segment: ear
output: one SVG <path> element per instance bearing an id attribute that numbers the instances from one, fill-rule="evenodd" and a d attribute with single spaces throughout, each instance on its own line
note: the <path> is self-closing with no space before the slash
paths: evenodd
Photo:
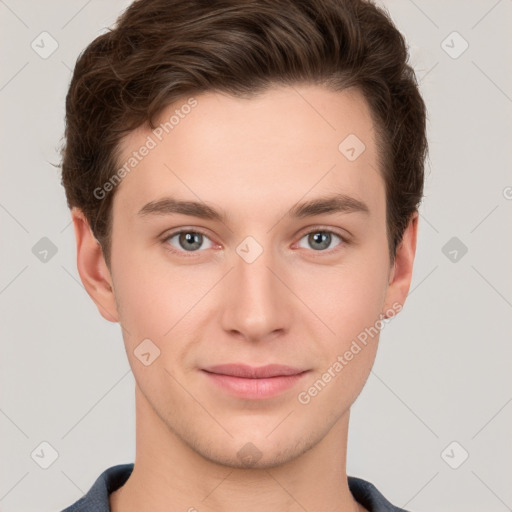
<path id="1" fill-rule="evenodd" d="M 113 322 L 119 322 L 119 317 L 113 289 L 113 284 L 110 272 L 106 264 L 102 250 L 92 231 L 86 218 L 81 210 L 77 208 L 73 208 L 71 213 L 73 222 L 76 241 L 77 255 L 77 267 L 82 282 L 86 290 L 96 305 L 101 315 L 107 320 Z"/>
<path id="2" fill-rule="evenodd" d="M 416 250 L 418 219 L 418 213 L 416 210 L 411 217 L 408 226 L 404 232 L 402 240 L 397 249 L 394 264 L 389 276 L 388 285 L 383 313 L 389 310 L 397 310 L 393 305 L 398 303 L 401 308 L 404 304 L 408 294 L 411 282 L 413 269 L 413 264 Z"/>

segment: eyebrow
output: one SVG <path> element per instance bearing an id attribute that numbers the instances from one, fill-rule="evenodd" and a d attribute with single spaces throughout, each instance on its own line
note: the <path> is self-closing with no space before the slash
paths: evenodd
<path id="1" fill-rule="evenodd" d="M 358 212 L 366 214 L 371 213 L 368 207 L 364 202 L 344 194 L 336 194 L 318 198 L 302 203 L 294 205 L 287 214 L 290 217 L 299 219 L 324 214 L 349 213 Z M 143 217 L 155 215 L 159 216 L 177 214 L 181 214 L 225 223 L 227 220 L 227 216 L 224 211 L 217 211 L 203 202 L 177 200 L 171 197 L 166 197 L 159 200 L 153 201 L 146 204 L 139 210 L 138 215 Z"/>

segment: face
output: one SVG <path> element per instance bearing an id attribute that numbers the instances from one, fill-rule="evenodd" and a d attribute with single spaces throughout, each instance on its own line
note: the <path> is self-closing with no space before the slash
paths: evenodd
<path id="1" fill-rule="evenodd" d="M 121 166 L 137 153 L 137 163 L 116 188 L 113 206 L 111 274 L 117 320 L 121 322 L 127 354 L 139 390 L 168 429 L 195 451 L 209 460 L 240 467 L 249 462 L 256 468 L 290 461 L 319 442 L 348 411 L 367 380 L 375 356 L 382 314 L 404 301 L 403 292 L 388 285 L 393 278 L 386 233 L 386 197 L 375 140 L 375 129 L 367 104 L 357 91 L 332 92 L 318 86 L 275 87 L 249 101 L 211 92 L 184 99 L 163 111 L 158 122 L 166 123 L 177 109 L 179 113 L 166 129 L 139 128 L 122 141 Z M 316 201 L 327 201 L 323 208 L 311 206 Z M 179 202 L 197 202 L 196 207 Z"/>

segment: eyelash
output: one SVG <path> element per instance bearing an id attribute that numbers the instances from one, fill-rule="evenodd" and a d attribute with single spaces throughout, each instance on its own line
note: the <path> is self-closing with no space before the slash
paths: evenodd
<path id="1" fill-rule="evenodd" d="M 192 229 L 182 229 L 166 234 L 161 241 L 164 243 L 165 249 L 173 254 L 177 254 L 186 257 L 192 257 L 197 256 L 197 254 L 204 251 L 199 250 L 195 251 L 185 251 L 176 249 L 169 244 L 168 241 L 178 235 L 185 233 L 201 234 L 207 238 L 210 239 L 207 233 L 197 228 Z M 325 233 L 337 236 L 342 242 L 332 249 L 315 251 L 311 249 L 312 253 L 318 253 L 314 256 L 330 255 L 340 250 L 349 243 L 349 240 L 344 236 L 337 232 L 330 229 L 319 227 L 317 227 L 301 234 L 299 241 L 310 234 L 319 233 Z"/>

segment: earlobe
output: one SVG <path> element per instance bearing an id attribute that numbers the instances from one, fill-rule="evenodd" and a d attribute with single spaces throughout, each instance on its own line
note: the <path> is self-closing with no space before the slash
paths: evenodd
<path id="1" fill-rule="evenodd" d="M 105 262 L 103 252 L 99 243 L 96 239 L 92 231 L 86 218 L 81 210 L 75 207 L 71 213 L 74 226 L 77 254 L 77 268 L 82 282 L 87 292 L 96 305 L 101 315 L 107 320 L 113 322 L 118 322 L 119 318 L 114 293 L 111 274 Z"/>
<path id="2" fill-rule="evenodd" d="M 394 305 L 399 304 L 401 310 L 407 297 L 412 279 L 413 265 L 416 249 L 418 222 L 418 212 L 416 211 L 411 217 L 408 226 L 404 232 L 402 240 L 397 249 L 393 268 L 390 273 L 388 286 L 387 290 L 384 310 L 387 311 L 394 309 Z"/>

